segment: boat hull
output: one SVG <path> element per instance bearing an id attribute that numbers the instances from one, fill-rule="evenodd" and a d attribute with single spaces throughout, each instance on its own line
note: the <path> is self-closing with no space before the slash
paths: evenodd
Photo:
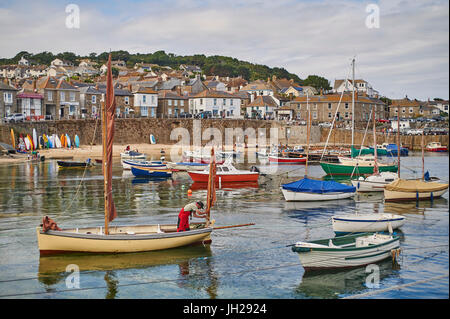
<path id="1" fill-rule="evenodd" d="M 333 163 L 321 162 L 320 164 L 323 170 L 329 175 L 343 175 L 348 176 L 353 175 L 357 176 L 362 175 L 370 175 L 374 173 L 374 166 L 359 166 L 345 165 Z M 378 166 L 379 172 L 397 172 L 399 166 L 395 165 L 382 165 Z"/>
<path id="2" fill-rule="evenodd" d="M 167 165 L 161 163 L 161 164 L 154 163 L 146 161 L 126 160 L 122 160 L 122 165 L 123 169 L 126 169 L 131 170 L 131 167 L 136 167 L 140 168 L 145 167 L 154 168 L 163 169 L 167 168 Z"/>
<path id="3" fill-rule="evenodd" d="M 332 223 L 333 229 L 336 235 L 341 235 L 350 233 L 369 232 L 378 232 L 389 231 L 389 226 L 393 229 L 397 229 L 404 225 L 405 221 L 405 217 L 398 215 L 393 215 L 391 216 L 379 214 L 373 214 L 373 217 L 357 216 L 359 215 L 351 216 L 332 216 Z"/>
<path id="4" fill-rule="evenodd" d="M 448 151 L 447 147 L 438 147 L 436 148 L 427 148 L 426 151 L 431 152 L 446 152 Z"/>
<path id="5" fill-rule="evenodd" d="M 307 158 L 306 157 L 302 158 L 294 158 L 282 157 L 272 156 L 268 156 L 268 158 L 269 162 L 273 163 L 284 164 L 305 164 L 307 160 Z"/>
<path id="6" fill-rule="evenodd" d="M 442 196 L 447 190 L 447 189 L 442 190 L 433 192 L 405 192 L 393 191 L 385 189 L 384 190 L 384 195 L 385 201 L 389 201 L 387 202 L 394 201 L 402 201 L 425 200 L 429 200 L 433 198 L 437 198 Z"/>
<path id="7" fill-rule="evenodd" d="M 132 165 L 131 170 L 132 174 L 137 177 L 171 177 L 172 173 L 170 169 L 166 169 L 162 168 L 161 169 L 157 168 L 142 167 L 138 168 Z"/>
<path id="8" fill-rule="evenodd" d="M 250 172 L 249 173 L 235 174 L 216 174 L 215 179 L 216 183 L 239 182 L 258 182 L 259 173 L 255 172 L 256 173 Z M 209 174 L 202 172 L 192 172 L 188 171 L 188 173 L 194 182 L 203 183 L 208 183 Z"/>
<path id="9" fill-rule="evenodd" d="M 355 193 L 350 192 L 322 193 L 323 194 L 317 193 L 297 192 L 289 191 L 291 190 L 282 189 L 282 192 L 286 201 L 316 201 L 333 200 L 344 199 L 352 197 Z"/>
<path id="10" fill-rule="evenodd" d="M 328 248 L 312 248 L 307 251 L 297 251 L 295 245 L 292 250 L 297 252 L 301 263 L 305 270 L 305 271 L 316 270 L 324 270 L 340 268 L 346 268 L 357 267 L 374 263 L 391 257 L 391 250 L 398 249 L 400 246 L 399 237 L 393 237 L 395 238 L 382 244 L 378 245 L 356 248 L 342 248 L 338 249 Z"/>
<path id="11" fill-rule="evenodd" d="M 182 232 L 176 232 L 176 225 L 144 225 L 142 226 L 115 226 L 110 228 L 110 235 L 103 235 L 100 228 L 94 228 L 76 229 L 69 231 L 54 231 L 50 230 L 45 233 L 39 227 L 36 229 L 39 249 L 41 256 L 75 252 L 82 253 L 125 253 L 151 251 L 161 250 L 191 245 L 199 243 L 211 243 L 210 235 L 212 231 L 212 227 L 198 229 Z M 168 232 L 158 233 L 156 229 L 167 229 Z M 135 234 L 128 234 L 131 232 Z"/>
<path id="12" fill-rule="evenodd" d="M 61 169 L 80 169 L 89 168 L 93 166 L 93 165 L 86 162 L 75 162 L 61 161 L 57 161 L 58 167 Z"/>

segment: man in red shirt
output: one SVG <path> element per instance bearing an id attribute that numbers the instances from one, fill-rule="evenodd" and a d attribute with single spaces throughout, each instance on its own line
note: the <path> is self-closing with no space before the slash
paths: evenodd
<path id="1" fill-rule="evenodd" d="M 201 201 L 197 202 L 188 204 L 183 208 L 181 210 L 178 217 L 177 228 L 177 232 L 186 231 L 190 230 L 189 219 L 192 215 L 195 217 L 199 218 L 203 218 L 207 219 L 208 217 L 206 213 L 202 212 L 198 209 L 203 209 L 204 205 Z"/>

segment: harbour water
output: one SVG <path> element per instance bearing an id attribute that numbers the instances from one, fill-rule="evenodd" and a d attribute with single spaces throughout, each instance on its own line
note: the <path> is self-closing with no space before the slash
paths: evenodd
<path id="1" fill-rule="evenodd" d="M 283 166 L 275 174 L 262 177 L 257 185 L 238 185 L 217 190 L 217 202 L 212 212 L 217 226 L 255 223 L 253 226 L 213 231 L 211 245 L 190 247 L 157 252 L 117 255 L 39 257 L 35 232 L 45 214 L 55 220 L 61 228 L 103 225 L 103 180 L 100 166 L 87 171 L 59 170 L 55 159 L 39 163 L 0 165 L 0 298 L 56 299 L 77 298 L 89 299 L 96 298 L 217 299 L 263 298 L 268 299 L 294 299 L 355 297 L 364 293 L 363 298 L 435 298 L 444 299 L 449 297 L 449 277 L 425 281 L 448 273 L 449 262 L 448 255 L 449 225 L 448 192 L 441 198 L 430 201 L 399 203 L 384 203 L 382 193 L 358 195 L 348 200 L 313 203 L 286 203 L 279 188 L 281 183 L 295 180 L 304 175 L 304 166 Z M 297 241 L 334 237 L 330 218 L 335 214 L 374 211 L 406 215 L 407 221 L 400 231 L 402 252 L 396 266 L 389 260 L 378 263 L 379 284 L 376 288 L 369 285 L 367 279 L 370 273 L 366 267 L 342 271 L 305 274 L 297 255 L 289 247 Z M 187 173 L 175 173 L 171 179 L 157 180 L 137 179 L 129 172 L 124 172 L 118 160 L 114 168 L 113 188 L 118 217 L 112 224 L 176 223 L 179 210 L 187 203 L 206 198 L 206 189 L 193 184 Z M 426 154 L 426 167 L 430 174 L 449 182 L 448 158 L 446 154 Z M 421 153 L 414 153 L 402 159 L 402 177 L 421 177 Z M 319 165 L 309 165 L 309 176 L 324 177 L 324 173 Z M 71 270 L 75 267 L 80 271 L 79 282 L 74 281 Z M 192 189 L 192 196 L 188 196 L 188 189 Z M 250 167 L 240 163 L 239 168 Z"/>

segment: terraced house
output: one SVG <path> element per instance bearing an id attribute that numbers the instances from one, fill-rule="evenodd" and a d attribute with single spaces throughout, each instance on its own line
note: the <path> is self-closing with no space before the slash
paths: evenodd
<path id="1" fill-rule="evenodd" d="M 43 105 L 43 112 L 42 116 L 46 116 L 47 118 L 58 119 L 78 119 L 80 116 L 80 97 L 78 88 L 68 82 L 63 78 L 59 78 L 48 76 L 37 80 L 36 84 L 31 81 L 26 81 L 23 86 L 24 89 L 35 91 L 44 96 Z"/>
<path id="2" fill-rule="evenodd" d="M 188 97 L 180 95 L 175 92 L 167 91 L 158 92 L 158 97 L 157 118 L 167 118 L 178 117 L 182 113 L 188 113 L 189 109 L 188 102 Z"/>
<path id="3" fill-rule="evenodd" d="M 230 118 L 241 118 L 241 98 L 232 94 L 225 92 L 210 90 L 212 91 L 206 90 L 189 98 L 189 112 L 195 115 L 199 113 L 206 112 L 211 112 L 213 117 Z"/>
<path id="4" fill-rule="evenodd" d="M 420 117 L 431 117 L 435 115 L 439 115 L 440 111 L 438 107 L 427 102 L 420 101 L 416 99 L 412 100 L 407 97 L 400 99 L 396 99 L 392 100 L 390 107 L 390 117 L 392 118 L 397 116 L 398 112 L 400 112 L 400 118 L 406 118 L 408 119 Z"/>
<path id="5" fill-rule="evenodd" d="M 17 89 L 10 85 L 8 80 L 6 79 L 1 82 L 0 83 L 0 117 L 3 118 L 10 114 L 18 112 L 17 111 L 17 106 L 16 97 Z"/>
<path id="6" fill-rule="evenodd" d="M 103 95 L 101 91 L 99 91 L 96 87 L 92 86 L 86 86 L 80 88 L 80 98 L 81 114 L 81 118 L 99 118 L 101 114 L 101 103 L 103 99 Z"/>
<path id="7" fill-rule="evenodd" d="M 352 94 L 343 94 L 341 99 L 341 94 L 328 94 L 322 95 L 309 96 L 307 101 L 307 96 L 301 96 L 296 98 L 287 105 L 280 108 L 278 112 L 280 117 L 286 118 L 291 120 L 296 119 L 307 120 L 308 105 L 311 113 L 311 119 L 313 123 L 326 122 L 332 122 L 335 115 L 336 120 L 346 124 L 350 124 L 352 120 Z M 385 119 L 388 114 L 388 109 L 385 103 L 378 99 L 359 94 L 355 94 L 355 125 L 364 126 L 371 116 L 372 109 L 374 106 L 376 119 Z"/>

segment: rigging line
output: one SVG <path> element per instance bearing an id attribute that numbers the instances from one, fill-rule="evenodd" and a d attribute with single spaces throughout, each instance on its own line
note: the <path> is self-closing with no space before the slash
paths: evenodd
<path id="1" fill-rule="evenodd" d="M 320 160 L 322 160 L 323 157 L 325 153 L 331 133 L 333 129 L 336 118 L 343 96 L 345 90 L 343 90 L 340 97 L 337 108 L 336 109 L 332 123 L 326 142 L 324 146 Z M 347 83 L 350 73 L 350 68 L 344 82 Z"/>
<path id="2" fill-rule="evenodd" d="M 428 279 L 420 280 L 410 283 L 399 285 L 378 290 L 351 296 L 341 298 L 344 299 L 356 299 L 369 296 L 375 295 L 381 293 L 404 288 L 410 287 L 415 285 L 429 282 L 448 277 L 449 275 L 447 271 L 447 274 L 436 276 Z"/>
<path id="3" fill-rule="evenodd" d="M 81 188 L 81 184 L 83 183 L 86 172 L 88 168 L 87 164 L 84 169 L 83 174 L 78 185 L 75 193 L 64 212 L 67 212 L 71 207 L 73 203 L 77 197 Z M 98 125 L 98 118 L 97 116 L 95 124 L 94 131 L 91 143 L 90 144 L 92 149 L 92 145 L 95 139 L 97 129 Z"/>
<path id="4" fill-rule="evenodd" d="M 365 140 L 369 125 L 370 121 L 370 119 L 367 123 L 366 129 L 361 143 L 359 152 L 358 157 L 360 157 L 361 156 L 362 148 L 363 145 Z M 350 179 L 352 178 L 354 173 L 358 166 L 358 158 L 356 164 L 354 167 L 352 173 L 350 177 Z M 373 117 L 372 116 L 373 110 L 374 112 L 373 107 L 372 108 L 369 118 Z M 358 167 L 358 171 L 359 173 L 359 169 Z M 354 115 L 355 114 L 351 115 L 354 116 Z M 353 149 L 353 144 L 352 147 Z M 376 150 L 375 151 L 376 153 Z"/>

